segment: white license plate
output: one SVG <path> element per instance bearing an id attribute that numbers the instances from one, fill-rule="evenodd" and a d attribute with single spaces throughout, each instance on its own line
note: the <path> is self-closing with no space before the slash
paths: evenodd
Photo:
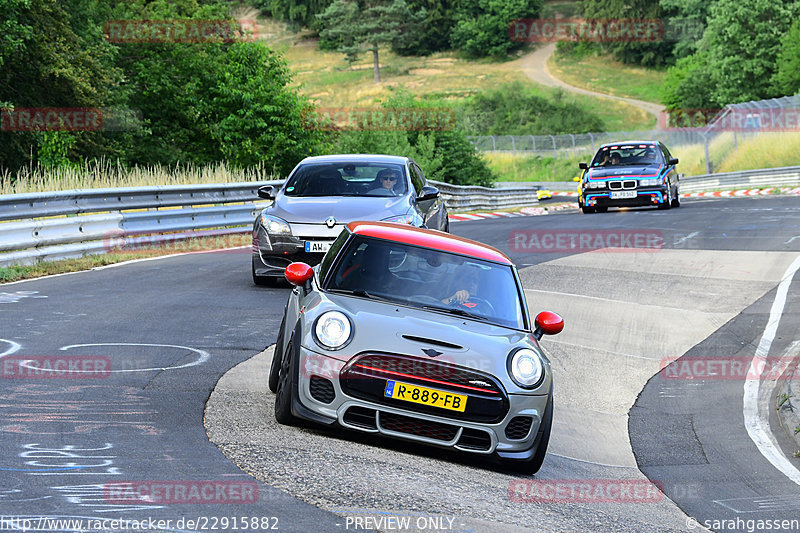
<path id="1" fill-rule="evenodd" d="M 611 199 L 621 199 L 636 198 L 638 193 L 634 190 L 629 191 L 613 191 L 609 194 Z"/>
<path id="2" fill-rule="evenodd" d="M 331 241 L 305 241 L 305 251 L 315 253 L 324 253 L 328 251 L 331 246 Z"/>

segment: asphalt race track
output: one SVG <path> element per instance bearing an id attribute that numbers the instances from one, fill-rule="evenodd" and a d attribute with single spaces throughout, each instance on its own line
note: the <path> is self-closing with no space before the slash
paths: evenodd
<path id="1" fill-rule="evenodd" d="M 532 314 L 545 309 L 560 313 L 567 323 L 563 334 L 543 340 L 555 372 L 555 419 L 549 454 L 536 478 L 522 478 L 485 460 L 337 431 L 277 426 L 272 417 L 272 395 L 266 391 L 266 371 L 289 288 L 255 288 L 250 279 L 249 249 L 168 257 L 6 285 L 0 290 L 0 450 L 0 532 L 47 525 L 49 531 L 220 531 L 247 530 L 314 531 L 414 530 L 443 531 L 698 531 L 706 521 L 717 521 L 716 531 L 748 531 L 748 520 L 800 520 L 800 485 L 771 463 L 751 437 L 753 412 L 743 413 L 755 402 L 761 428 L 776 435 L 770 381 L 665 373 L 667 363 L 720 357 L 751 361 L 772 317 L 777 324 L 769 355 L 790 357 L 797 352 L 800 288 L 785 277 L 800 254 L 800 212 L 796 196 L 685 201 L 679 210 L 638 209 L 590 215 L 567 213 L 453 223 L 453 233 L 493 244 L 518 264 Z M 111 372 L 44 378 L 21 361 L 86 360 Z M 553 489 L 589 483 L 595 496 L 581 499 L 563 492 L 531 502 L 532 481 Z M 780 434 L 772 439 L 795 472 L 800 465 L 787 441 Z M 659 243 L 655 248 L 613 249 L 599 246 L 618 243 Z M 145 487 L 153 497 L 132 499 L 118 488 Z M 83 519 L 82 525 L 41 523 L 40 517 Z M 594 236 L 577 249 L 563 245 L 582 233 Z M 615 496 L 608 488 L 626 485 L 645 491 Z M 143 527 L 114 527 L 113 519 L 141 520 Z M 214 489 L 193 500 L 185 495 L 198 486 Z M 785 294 L 785 305 L 775 314 L 776 295 Z"/>

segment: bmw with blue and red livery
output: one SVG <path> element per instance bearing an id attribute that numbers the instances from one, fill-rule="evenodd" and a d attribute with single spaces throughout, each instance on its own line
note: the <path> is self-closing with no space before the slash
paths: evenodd
<path id="1" fill-rule="evenodd" d="M 609 207 L 625 207 L 656 206 L 660 209 L 668 209 L 680 206 L 679 177 L 676 167 L 678 159 L 673 157 L 665 145 L 658 141 L 624 141 L 605 144 L 599 148 L 589 165 L 582 161 L 579 165 L 583 172 L 580 185 L 579 206 L 584 213 L 606 212 Z"/>

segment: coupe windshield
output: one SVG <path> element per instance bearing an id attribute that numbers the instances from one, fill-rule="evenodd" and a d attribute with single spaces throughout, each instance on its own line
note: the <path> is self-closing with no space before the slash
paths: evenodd
<path id="1" fill-rule="evenodd" d="M 664 163 L 662 154 L 658 146 L 649 143 L 647 144 L 627 144 L 604 146 L 599 149 L 591 163 L 591 167 L 604 167 L 634 165 L 659 165 Z"/>
<path id="2" fill-rule="evenodd" d="M 287 183 L 283 193 L 288 196 L 298 197 L 321 196 L 397 196 L 405 194 L 407 190 L 407 182 L 403 165 L 383 163 L 357 162 L 339 162 L 335 163 L 320 163 L 303 165 L 294 173 Z"/>
<path id="3" fill-rule="evenodd" d="M 426 248 L 361 237 L 354 239 L 341 255 L 341 260 L 327 278 L 325 289 L 332 292 L 351 294 L 362 297 L 389 301 L 440 312 L 453 314 L 517 329 L 526 329 L 525 321 L 516 279 L 510 266 Z"/>

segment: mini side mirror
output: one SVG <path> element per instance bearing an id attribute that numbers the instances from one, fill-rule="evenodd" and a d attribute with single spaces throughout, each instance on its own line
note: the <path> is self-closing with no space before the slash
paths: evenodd
<path id="1" fill-rule="evenodd" d="M 308 281 L 310 280 L 313 275 L 312 267 L 305 263 L 301 262 L 294 262 L 287 266 L 285 270 L 285 277 L 288 282 L 296 286 L 305 286 Z"/>
<path id="2" fill-rule="evenodd" d="M 564 320 L 557 314 L 547 311 L 543 311 L 538 314 L 535 319 L 535 328 L 534 335 L 538 341 L 543 335 L 555 335 L 561 332 L 564 327 Z"/>

